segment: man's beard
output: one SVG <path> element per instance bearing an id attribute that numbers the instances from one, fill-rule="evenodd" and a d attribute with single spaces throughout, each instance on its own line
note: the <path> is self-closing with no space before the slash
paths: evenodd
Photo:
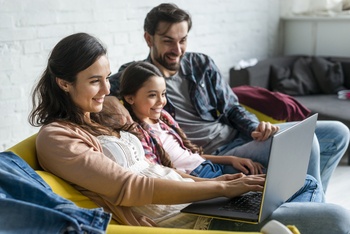
<path id="1" fill-rule="evenodd" d="M 159 64 L 168 70 L 173 71 L 178 71 L 180 66 L 180 62 L 182 58 L 182 57 L 181 55 L 178 63 L 174 62 L 176 63 L 168 63 L 166 60 L 166 54 L 162 56 L 157 56 L 155 59 Z"/>
<path id="2" fill-rule="evenodd" d="M 181 55 L 178 63 L 170 63 L 166 62 L 166 58 L 167 54 L 174 55 L 171 53 L 164 54 L 162 57 L 158 52 L 158 50 L 156 46 L 154 44 L 154 55 L 158 55 L 157 56 L 153 58 L 162 66 L 166 69 L 168 70 L 177 72 L 178 71 L 180 66 L 180 62 L 183 56 L 184 55 Z"/>

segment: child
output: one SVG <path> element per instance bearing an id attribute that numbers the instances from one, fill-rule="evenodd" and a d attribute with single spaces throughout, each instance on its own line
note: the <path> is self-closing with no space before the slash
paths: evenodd
<path id="1" fill-rule="evenodd" d="M 259 174 L 263 173 L 263 167 L 259 162 L 254 162 L 250 159 L 241 158 L 234 156 L 221 156 L 207 155 L 203 154 L 202 148 L 191 143 L 177 123 L 168 112 L 162 109 L 166 104 L 166 84 L 164 78 L 158 68 L 151 64 L 146 62 L 136 62 L 128 66 L 128 67 L 123 73 L 120 83 L 120 94 L 125 106 L 129 111 L 134 120 L 139 123 L 138 128 L 142 136 L 142 142 L 145 152 L 147 158 L 152 162 L 175 168 L 179 171 L 188 174 L 204 178 L 214 178 L 223 174 L 223 169 L 224 165 L 232 166 L 239 172 L 247 174 Z"/>

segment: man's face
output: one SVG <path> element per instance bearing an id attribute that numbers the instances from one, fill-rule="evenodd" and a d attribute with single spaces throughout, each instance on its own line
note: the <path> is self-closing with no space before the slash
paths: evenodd
<path id="1" fill-rule="evenodd" d="M 152 36 L 148 34 L 146 38 L 148 44 L 150 48 L 150 50 L 152 61 L 163 73 L 166 76 L 170 76 L 175 74 L 178 70 L 180 65 L 180 61 L 184 54 L 186 50 L 187 45 L 188 25 L 186 21 L 184 21 L 179 23 L 171 24 L 164 22 L 160 22 L 157 29 L 156 34 Z M 148 36 L 149 40 L 147 40 Z"/>

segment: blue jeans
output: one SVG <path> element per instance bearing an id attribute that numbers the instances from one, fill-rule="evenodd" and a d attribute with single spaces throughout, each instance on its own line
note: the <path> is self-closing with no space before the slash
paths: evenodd
<path id="1" fill-rule="evenodd" d="M 286 225 L 295 225 L 302 234 L 350 234 L 350 212 L 346 209 L 338 205 L 325 203 L 309 202 L 288 202 L 290 203 L 285 203 L 278 208 L 264 221 L 258 224 L 251 224 L 235 222 L 226 220 L 212 219 L 209 228 L 211 230 L 226 230 L 235 231 L 258 232 L 269 220 L 276 220 Z"/>
<path id="2" fill-rule="evenodd" d="M 214 178 L 223 175 L 223 166 L 219 164 L 213 164 L 210 160 L 206 160 L 203 162 L 196 168 L 190 173 L 190 175 L 202 178 Z"/>
<path id="3" fill-rule="evenodd" d="M 102 208 L 92 209 L 86 209 L 77 207 L 74 203 L 61 197 L 53 192 L 45 182 L 26 162 L 16 155 L 11 152 L 1 152 L 0 157 L 0 229 L 6 233 L 75 233 L 104 233 L 111 218 L 111 214 L 105 213 Z"/>
<path id="4" fill-rule="evenodd" d="M 326 192 L 330 178 L 349 145 L 350 133 L 348 127 L 339 121 L 317 121 L 310 159 L 307 173 L 315 178 L 320 184 L 324 192 Z M 239 134 L 234 141 L 221 147 L 212 154 L 217 155 L 233 155 L 251 159 L 261 163 L 265 166 L 267 166 L 269 151 L 269 141 L 261 142 L 252 141 L 250 138 Z M 233 167 L 225 166 L 224 173 L 236 173 L 237 171 Z M 278 124 L 281 130 L 289 127 L 296 122 L 287 122 L 289 123 Z"/>

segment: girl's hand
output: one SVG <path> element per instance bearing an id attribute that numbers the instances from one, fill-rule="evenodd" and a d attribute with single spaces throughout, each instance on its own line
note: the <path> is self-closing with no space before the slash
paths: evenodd
<path id="1" fill-rule="evenodd" d="M 267 122 L 261 121 L 255 131 L 252 132 L 251 135 L 252 138 L 257 141 L 264 141 L 274 134 L 279 130 L 279 127 L 271 124 L 270 122 Z"/>
<path id="2" fill-rule="evenodd" d="M 265 175 L 248 175 L 250 176 L 245 176 L 234 180 L 226 181 L 222 182 L 224 186 L 224 196 L 227 197 L 235 197 L 243 194 L 250 191 L 263 191 L 263 189 L 265 182 Z"/>
<path id="3" fill-rule="evenodd" d="M 250 159 L 237 157 L 235 156 L 231 156 L 232 158 L 231 163 L 234 168 L 238 170 L 239 170 L 245 174 L 249 174 L 253 175 L 258 174 L 262 174 L 264 169 L 263 165 L 257 162 L 255 162 Z"/>

